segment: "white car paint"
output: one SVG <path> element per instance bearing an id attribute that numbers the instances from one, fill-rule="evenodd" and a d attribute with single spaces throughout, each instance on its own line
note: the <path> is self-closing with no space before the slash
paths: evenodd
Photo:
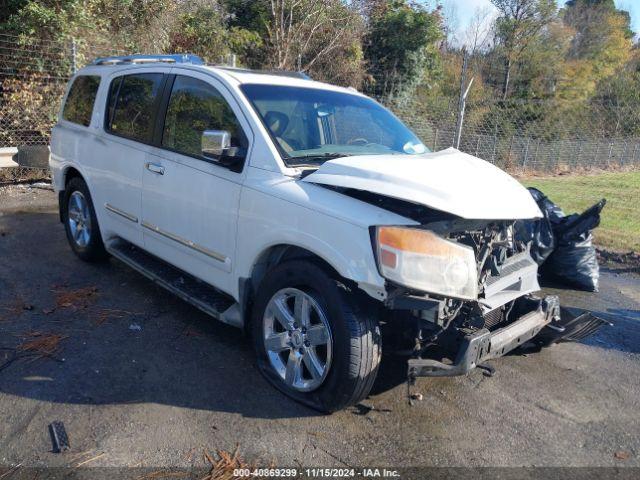
<path id="1" fill-rule="evenodd" d="M 523 187 L 505 173 L 483 161 L 457 151 L 447 151 L 413 158 L 387 157 L 350 157 L 327 162 L 315 173 L 300 180 L 300 170 L 286 166 L 262 123 L 239 87 L 243 83 L 266 83 L 274 85 L 295 85 L 361 95 L 351 90 L 306 80 L 193 65 L 168 66 L 159 64 L 142 66 L 88 66 L 76 75 L 98 75 L 102 78 L 89 128 L 63 120 L 61 114 L 52 134 L 50 163 L 56 191 L 63 192 L 68 168 L 77 169 L 89 185 L 105 245 L 120 236 L 240 300 L 240 280 L 251 276 L 256 265 L 273 246 L 292 245 L 304 248 L 320 256 L 345 278 L 353 281 L 369 295 L 379 300 L 386 298 L 385 280 L 379 274 L 373 251 L 369 228 L 378 225 L 417 225 L 415 221 L 330 190 L 314 183 L 363 189 L 422 204 L 468 218 L 498 219 L 534 218 L 541 214 Z M 249 154 L 241 173 L 235 173 L 223 167 L 112 135 L 104 131 L 105 105 L 111 78 L 134 71 L 172 73 L 199 77 L 217 88 L 228 101 L 250 140 Z M 144 222 L 220 256 L 220 262 L 143 226 Z M 147 163 L 157 163 L 166 170 L 160 178 L 146 168 Z M 108 205 L 129 215 L 128 219 L 110 209 Z"/>
<path id="2" fill-rule="evenodd" d="M 420 204 L 467 219 L 509 220 L 538 218 L 542 215 L 536 203 L 526 189 L 512 177 L 492 164 L 453 148 L 415 156 L 385 155 L 345 157 L 325 162 L 317 171 L 306 177 L 302 181 L 368 191 Z"/>

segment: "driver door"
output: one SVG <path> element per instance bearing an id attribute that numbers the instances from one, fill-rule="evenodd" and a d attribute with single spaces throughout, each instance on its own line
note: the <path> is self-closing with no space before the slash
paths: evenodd
<path id="1" fill-rule="evenodd" d="M 203 153 L 202 133 L 213 131 L 229 132 L 231 146 L 240 153 L 239 157 L 246 158 L 248 139 L 244 132 L 250 130 L 240 119 L 238 105 L 212 77 L 192 72 L 182 75 L 179 69 L 174 69 L 169 84 L 170 92 L 165 99 L 164 115 L 160 114 L 161 144 L 148 153 L 143 173 L 142 214 L 143 239 L 147 250 L 177 267 L 225 291 L 230 292 L 230 276 L 235 256 L 236 230 L 243 162 L 227 167 Z"/>

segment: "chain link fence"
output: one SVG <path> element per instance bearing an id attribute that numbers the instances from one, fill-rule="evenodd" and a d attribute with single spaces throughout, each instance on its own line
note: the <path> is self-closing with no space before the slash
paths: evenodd
<path id="1" fill-rule="evenodd" d="M 640 166 L 640 97 L 631 94 L 622 100 L 616 91 L 601 88 L 586 95 L 582 92 L 565 91 L 556 95 L 557 84 L 564 79 L 535 79 L 545 87 L 538 89 L 538 98 L 524 98 L 519 85 L 514 85 L 505 100 L 503 93 L 504 66 L 482 56 L 466 61 L 464 52 L 448 55 L 455 58 L 452 63 L 461 65 L 453 82 L 461 87 L 444 94 L 419 91 L 410 97 L 382 100 L 411 127 L 432 150 L 439 150 L 453 146 L 516 173 L 550 173 L 596 169 L 608 170 Z M 517 78 L 517 66 L 511 76 Z"/>
<path id="2" fill-rule="evenodd" d="M 51 129 L 54 124 L 68 80 L 74 71 L 98 56 L 124 54 L 108 44 L 91 44 L 73 41 L 64 43 L 35 39 L 24 36 L 15 36 L 0 33 L 0 184 L 40 179 L 49 177 L 48 168 L 42 168 L 48 157 L 48 147 Z"/>
<path id="3" fill-rule="evenodd" d="M 640 104 L 621 103 L 612 96 L 597 99 L 565 100 L 550 96 L 546 99 L 524 99 L 513 96 L 503 99 L 496 80 L 501 78 L 500 66 L 481 57 L 463 60 L 462 55 L 448 53 L 454 64 L 460 66 L 451 82 L 460 88 L 451 88 L 445 93 L 434 93 L 421 87 L 416 94 L 403 98 L 378 99 L 390 108 L 415 131 L 425 144 L 435 151 L 453 146 L 513 172 L 553 173 L 559 171 L 577 171 L 591 169 L 615 169 L 640 165 Z M 85 42 L 58 43 L 0 34 L 0 166 L 15 162 L 21 166 L 12 168 L 0 168 L 0 183 L 45 176 L 45 171 L 32 168 L 33 160 L 46 153 L 50 135 L 67 81 L 72 73 L 96 57 L 126 53 L 110 45 Z"/>

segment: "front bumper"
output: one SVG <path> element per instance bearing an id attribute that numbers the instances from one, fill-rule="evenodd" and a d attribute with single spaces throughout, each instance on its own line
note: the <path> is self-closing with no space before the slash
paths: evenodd
<path id="1" fill-rule="evenodd" d="M 473 334 L 464 337 L 461 347 L 453 364 L 447 364 L 431 359 L 413 358 L 408 361 L 408 376 L 410 381 L 418 377 L 455 376 L 466 374 L 484 361 L 502 356 L 536 336 L 549 322 L 560 320 L 560 309 L 558 296 L 547 296 L 538 302 L 536 307 L 513 322 L 504 327 L 492 332 L 486 329 L 482 329 Z"/>

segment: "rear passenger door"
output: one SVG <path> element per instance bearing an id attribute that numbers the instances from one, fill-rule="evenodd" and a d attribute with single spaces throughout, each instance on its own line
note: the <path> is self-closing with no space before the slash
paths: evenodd
<path id="1" fill-rule="evenodd" d="M 101 210 L 101 228 L 106 238 L 118 236 L 138 245 L 143 246 L 142 233 L 140 229 L 142 173 L 149 149 L 154 140 L 156 117 L 164 85 L 167 75 L 160 71 L 144 70 L 137 68 L 135 73 L 119 74 L 110 79 L 104 123 L 104 134 L 97 138 L 95 148 L 90 154 L 95 167 L 92 173 L 100 201 L 96 208 Z"/>
<path id="2" fill-rule="evenodd" d="M 250 140 L 249 127 L 233 97 L 215 78 L 200 72 L 190 72 L 175 68 L 168 82 L 163 106 L 164 122 L 160 122 L 161 140 L 157 149 L 148 155 L 143 173 L 142 214 L 142 225 L 145 247 L 148 251 L 226 292 L 231 292 L 230 276 L 235 254 L 236 229 L 243 165 L 242 161 L 231 168 L 203 154 L 202 132 L 207 131 L 226 131 L 230 133 L 231 143 L 246 163 Z"/>

